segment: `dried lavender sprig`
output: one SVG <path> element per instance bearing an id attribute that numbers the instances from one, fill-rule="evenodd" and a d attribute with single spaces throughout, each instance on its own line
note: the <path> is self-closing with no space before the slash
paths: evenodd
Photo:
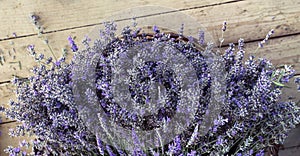
<path id="1" fill-rule="evenodd" d="M 159 28 L 155 25 L 153 27 L 153 32 L 156 33 L 160 33 L 160 32 Z"/>
<path id="2" fill-rule="evenodd" d="M 100 139 L 97 133 L 96 136 L 96 137 L 98 149 L 101 155 L 104 156 L 104 148 L 103 144 L 101 140 L 101 137 Z"/>
<path id="3" fill-rule="evenodd" d="M 186 146 L 187 147 L 191 146 L 195 141 L 197 139 L 198 135 L 198 128 L 199 124 L 197 124 L 196 127 L 195 127 L 191 137 L 190 138 Z"/>
<path id="4" fill-rule="evenodd" d="M 224 21 L 222 25 L 221 31 L 222 30 L 221 38 L 219 39 L 220 45 L 220 49 L 222 45 L 222 44 L 224 41 L 224 32 L 226 31 L 227 27 L 227 21 Z"/>
<path id="5" fill-rule="evenodd" d="M 32 56 L 36 56 L 35 47 L 33 44 L 27 46 L 27 51 L 30 52 L 31 57 Z"/>
<path id="6" fill-rule="evenodd" d="M 238 41 L 238 49 L 241 50 L 239 51 L 244 50 L 244 39 L 240 38 Z"/>
<path id="7" fill-rule="evenodd" d="M 205 42 L 205 32 L 203 30 L 199 30 L 199 37 L 198 41 L 199 39 L 198 43 L 203 46 Z"/>
<path id="8" fill-rule="evenodd" d="M 183 37 L 184 29 L 184 23 L 182 23 L 180 28 L 179 31 L 179 37 L 182 38 Z"/>
<path id="9" fill-rule="evenodd" d="M 274 29 L 271 29 L 266 36 L 262 41 L 258 43 L 258 46 L 256 50 L 255 51 L 256 53 L 259 48 L 263 48 L 263 45 L 268 41 L 272 34 L 274 34 L 275 30 L 274 32 Z"/>
<path id="10" fill-rule="evenodd" d="M 38 36 L 42 38 L 43 38 L 44 43 L 46 44 L 55 60 L 57 61 L 57 58 L 54 53 L 50 45 L 49 46 L 49 42 L 48 39 L 44 36 L 43 35 L 44 28 L 41 26 L 39 22 L 40 18 L 37 14 L 36 16 L 36 13 L 30 13 L 29 17 L 31 22 L 32 22 L 32 23 L 36 28 L 38 31 Z"/>
<path id="11" fill-rule="evenodd" d="M 222 27 L 222 32 L 225 32 L 227 27 L 227 23 L 228 22 L 224 21 Z"/>
<path id="12" fill-rule="evenodd" d="M 55 60 L 56 62 L 57 60 L 57 58 L 54 53 L 50 45 L 49 46 L 49 42 L 47 38 L 45 38 L 44 41 L 45 45 L 46 44 L 50 51 Z"/>
<path id="13" fill-rule="evenodd" d="M 294 83 L 298 84 L 297 85 L 297 89 L 300 93 L 300 77 L 296 77 L 298 78 L 295 78 Z"/>
<path id="14" fill-rule="evenodd" d="M 71 36 L 68 37 L 69 45 L 70 45 L 73 52 L 79 51 L 78 50 L 78 48 L 76 44 L 75 43 L 75 42 Z"/>

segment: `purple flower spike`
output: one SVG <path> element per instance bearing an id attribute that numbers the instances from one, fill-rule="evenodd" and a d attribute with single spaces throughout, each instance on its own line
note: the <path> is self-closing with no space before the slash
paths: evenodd
<path id="1" fill-rule="evenodd" d="M 30 52 L 34 51 L 34 47 L 36 47 L 32 44 L 31 44 L 27 46 L 27 50 Z"/>
<path id="2" fill-rule="evenodd" d="M 21 148 L 18 147 L 14 148 L 14 152 L 17 153 L 21 152 L 20 151 L 20 149 Z"/>
<path id="3" fill-rule="evenodd" d="M 296 77 L 298 78 L 295 78 L 294 82 L 297 84 L 300 84 L 300 77 Z"/>
<path id="4" fill-rule="evenodd" d="M 264 150 L 260 150 L 255 156 L 264 156 Z"/>
<path id="5" fill-rule="evenodd" d="M 153 30 L 155 33 L 159 33 L 160 32 L 159 28 L 155 25 L 154 27 L 153 25 Z"/>
<path id="6" fill-rule="evenodd" d="M 188 156 L 196 156 L 197 152 L 193 150 L 191 152 L 186 155 Z"/>
<path id="7" fill-rule="evenodd" d="M 227 27 L 227 23 L 228 22 L 224 21 L 222 27 L 222 31 L 225 32 Z"/>
<path id="8" fill-rule="evenodd" d="M 12 33 L 13 37 L 17 37 L 17 34 L 14 32 Z"/>
<path id="9" fill-rule="evenodd" d="M 205 34 L 203 30 L 200 30 L 199 33 L 199 43 L 200 45 L 204 45 L 205 41 L 205 40 L 204 36 Z"/>
<path id="10" fill-rule="evenodd" d="M 78 48 L 73 39 L 70 35 L 68 38 L 68 40 L 70 45 L 73 52 L 79 51 L 78 50 Z"/>

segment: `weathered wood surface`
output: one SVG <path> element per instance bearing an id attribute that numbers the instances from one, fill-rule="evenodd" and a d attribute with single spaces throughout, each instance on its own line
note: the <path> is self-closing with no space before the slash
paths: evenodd
<path id="1" fill-rule="evenodd" d="M 36 34 L 36 31 L 28 19 L 30 13 L 35 12 L 42 17 L 42 23 L 45 24 L 45 31 L 48 32 L 70 29 L 92 25 L 99 24 L 102 19 L 112 15 L 121 10 L 146 5 L 156 5 L 173 8 L 178 10 L 199 7 L 222 4 L 228 2 L 237 1 L 235 0 L 217 0 L 213 1 L 207 0 L 180 0 L 182 1 L 174 0 L 163 1 L 157 0 L 100 0 L 102 1 L 94 0 L 85 1 L 81 0 L 76 1 L 72 0 L 54 0 L 50 1 L 46 0 L 25 0 L 21 1 L 1 0 L 0 13 L 1 18 L 0 35 L 0 39 L 4 39 L 8 37 L 12 37 L 12 33 L 15 32 L 20 36 L 26 36 Z M 131 16 L 126 18 L 132 18 Z"/>
<path id="2" fill-rule="evenodd" d="M 263 1 L 254 0 L 250 1 L 242 1 L 220 5 L 208 6 L 202 8 L 203 4 L 194 2 L 195 8 L 181 11 L 195 18 L 205 27 L 206 27 L 216 40 L 220 37 L 220 29 L 222 21 L 227 20 L 228 22 L 228 29 L 225 35 L 226 37 L 224 45 L 231 42 L 236 42 L 240 37 L 245 39 L 245 41 L 251 41 L 262 40 L 269 30 L 274 28 L 275 32 L 274 37 L 286 36 L 299 33 L 300 22 L 298 14 L 300 14 L 300 10 L 296 8 L 300 6 L 300 4 L 295 1 L 289 1 L 285 2 L 269 0 Z M 50 44 L 57 53 L 60 53 L 62 48 L 67 46 L 66 38 L 70 35 L 74 35 L 78 36 L 78 42 L 82 39 L 84 34 L 88 33 L 93 27 L 91 26 L 85 26 L 84 20 L 90 25 L 98 25 L 103 17 L 100 7 L 96 12 L 94 6 L 88 11 L 90 18 L 85 17 L 87 9 L 84 10 L 80 9 L 76 12 L 72 12 L 76 15 L 68 16 L 63 13 L 56 10 L 52 10 L 54 4 L 50 3 L 53 5 L 48 4 L 49 10 L 56 11 L 58 15 L 65 17 L 65 20 L 59 20 L 61 17 L 48 13 L 51 15 L 45 14 L 49 11 L 44 12 L 40 11 L 41 22 L 45 27 L 45 32 L 53 32 L 45 35 L 50 39 Z M 36 36 L 30 36 L 26 37 L 16 38 L 10 40 L 2 41 L 0 47 L 4 53 L 8 61 L 17 61 L 21 60 L 25 67 L 20 70 L 17 64 L 6 64 L 0 67 L 2 76 L 0 77 L 0 81 L 7 81 L 12 78 L 12 74 L 17 72 L 19 76 L 26 77 L 29 73 L 29 69 L 34 63 L 33 59 L 29 59 L 29 55 L 23 55 L 27 53 L 26 48 L 29 44 L 36 43 L 37 50 L 43 52 L 44 50 L 49 51 L 47 46 L 42 44 L 42 40 L 37 40 Z M 10 60 L 13 59 L 9 56 L 8 51 L 12 53 L 12 48 L 14 48 L 16 52 L 16 60 Z M 23 21 L 24 25 L 29 25 L 33 30 L 34 26 L 29 22 L 28 17 L 22 17 L 26 20 Z M 75 28 L 67 25 L 74 22 L 74 21 L 78 21 Z M 54 32 L 53 25 L 56 25 L 59 32 Z M 72 10 L 73 8 L 66 6 L 63 10 Z M 298 57 L 299 53 L 293 53 L 294 57 Z M 180 21 L 178 21 L 178 30 L 181 24 Z M 66 23 L 66 26 L 62 27 L 62 23 Z M 182 7 L 180 2 L 177 7 Z M 18 29 L 19 22 L 15 27 Z M 21 33 L 18 35 L 26 36 Z M 124 7 L 124 9 L 130 7 L 132 6 Z M 14 44 L 10 45 L 13 40 Z M 16 67 L 16 71 L 12 69 Z M 86 18 L 82 19 L 81 19 L 82 16 Z M 23 29 L 28 28 L 24 26 Z M 10 34 L 14 32 L 13 30 Z"/>
<path id="3" fill-rule="evenodd" d="M 49 56 L 51 55 L 49 49 L 42 39 L 37 38 L 37 31 L 34 26 L 30 23 L 29 14 L 34 11 L 41 19 L 41 24 L 44 28 L 44 36 L 48 38 L 50 45 L 58 57 L 62 55 L 62 48 L 69 48 L 67 38 L 69 35 L 78 37 L 74 40 L 80 42 L 83 37 L 97 25 L 101 24 L 103 18 L 106 18 L 116 13 L 120 10 L 145 5 L 156 5 L 174 8 L 175 12 L 162 12 L 154 9 L 151 14 L 142 12 L 136 17 L 148 15 L 148 17 L 155 18 L 159 13 L 166 14 L 174 14 L 177 12 L 182 12 L 193 17 L 205 27 L 217 41 L 221 33 L 220 29 L 221 25 L 224 20 L 228 20 L 228 28 L 225 34 L 225 45 L 231 42 L 235 42 L 241 37 L 247 42 L 246 47 L 247 54 L 253 54 L 257 46 L 257 42 L 263 39 L 267 32 L 271 29 L 275 30 L 274 36 L 270 39 L 269 44 L 255 53 L 256 56 L 271 59 L 274 65 L 285 64 L 293 64 L 299 75 L 300 73 L 300 8 L 300 0 L 289 0 L 285 1 L 277 0 L 220 0 L 214 1 L 184 0 L 180 1 L 174 0 L 165 1 L 155 0 L 104 0 L 100 1 L 94 0 L 85 1 L 63 0 L 55 0 L 51 1 L 45 0 L 29 0 L 19 1 L 1 0 L 0 5 L 0 55 L 5 55 L 6 61 L 0 69 L 0 105 L 6 105 L 9 99 L 14 97 L 13 86 L 7 82 L 15 75 L 27 78 L 30 74 L 30 69 L 36 64 L 31 56 L 29 56 L 26 47 L 30 44 L 34 44 L 37 52 L 41 52 Z M 16 146 L 17 142 L 13 139 L 9 138 L 6 130 L 18 123 L 9 123 L 0 125 L 0 130 L 2 134 L 0 138 L 0 155 L 6 155 L 2 152 L 6 145 L 12 144 Z M 300 145 L 293 140 L 286 144 L 291 147 Z M 299 130 L 292 133 L 293 139 L 299 137 Z M 289 95 L 297 96 L 300 93 L 288 92 Z M 299 151 L 299 148 L 285 148 L 288 150 Z M 15 63 L 8 63 L 21 61 L 22 67 Z M 181 23 L 180 20 L 175 18 L 171 20 L 178 20 L 178 29 Z M 124 15 L 121 19 L 132 17 Z M 17 37 L 13 37 L 13 33 L 17 33 Z M 6 122 L 12 121 L 1 118 Z"/>

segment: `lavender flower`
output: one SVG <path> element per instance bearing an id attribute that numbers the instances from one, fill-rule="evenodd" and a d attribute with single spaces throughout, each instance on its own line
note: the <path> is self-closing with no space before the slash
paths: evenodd
<path id="1" fill-rule="evenodd" d="M 182 37 L 183 37 L 184 28 L 184 24 L 182 22 L 179 32 L 179 36 Z"/>
<path id="2" fill-rule="evenodd" d="M 14 152 L 17 153 L 18 153 L 20 152 L 20 148 L 18 147 L 16 148 L 14 148 Z"/>
<path id="3" fill-rule="evenodd" d="M 73 52 L 79 51 L 78 50 L 78 48 L 73 39 L 70 35 L 68 38 L 69 44 L 70 45 Z"/>
<path id="4" fill-rule="evenodd" d="M 260 150 L 258 153 L 257 152 L 255 156 L 264 156 L 264 150 Z"/>
<path id="5" fill-rule="evenodd" d="M 297 90 L 300 91 L 300 77 L 297 77 L 294 81 L 297 85 Z"/>
<path id="6" fill-rule="evenodd" d="M 200 30 L 199 33 L 199 41 L 198 41 L 200 45 L 204 45 L 205 41 L 204 36 L 205 34 L 203 30 Z"/>
<path id="7" fill-rule="evenodd" d="M 197 152 L 193 150 L 192 152 L 191 150 L 191 152 L 186 155 L 188 156 L 196 156 Z"/>
<path id="8" fill-rule="evenodd" d="M 17 35 L 14 31 L 12 34 L 13 37 L 17 37 Z"/>
<path id="9" fill-rule="evenodd" d="M 228 22 L 224 21 L 222 27 L 221 31 L 222 30 L 224 32 L 225 32 L 227 27 L 227 23 Z"/>
<path id="10" fill-rule="evenodd" d="M 155 33 L 159 33 L 160 31 L 158 27 L 157 26 L 153 26 L 153 30 Z"/>
<path id="11" fill-rule="evenodd" d="M 72 153 L 98 153 L 98 149 L 96 144 L 95 137 L 86 128 L 83 123 L 78 117 L 77 111 L 74 105 L 70 78 L 71 70 L 70 65 L 60 67 L 56 69 L 47 69 L 42 65 L 35 69 L 36 76 L 31 77 L 29 84 L 22 82 L 16 84 L 18 87 L 17 91 L 18 97 L 18 101 L 14 102 L 11 102 L 11 108 L 6 111 L 6 115 L 11 118 L 17 119 L 24 122 L 25 126 L 19 126 L 10 132 L 14 136 L 22 136 L 26 133 L 34 133 L 38 138 L 40 143 L 33 144 L 35 154 L 36 153 L 59 153 L 63 148 L 65 152 Z M 74 133 L 78 135 L 78 137 L 74 137 Z M 63 64 L 63 59 L 59 61 Z M 59 145 L 58 142 L 64 143 Z M 64 154 L 63 152 L 59 154 Z"/>
<path id="12" fill-rule="evenodd" d="M 272 30 L 274 29 L 270 30 L 264 39 L 264 40 L 258 43 L 258 46 L 262 48 L 263 47 L 263 43 L 264 44 L 268 41 L 272 34 L 274 34 L 274 30 Z"/>
<path id="13" fill-rule="evenodd" d="M 40 61 L 44 59 L 44 54 L 39 54 L 38 59 Z"/>
<path id="14" fill-rule="evenodd" d="M 181 140 L 179 136 L 178 136 L 174 139 L 173 143 L 169 144 L 168 152 L 166 152 L 170 155 L 176 155 L 180 154 L 182 149 L 181 144 Z"/>
<path id="15" fill-rule="evenodd" d="M 218 136 L 218 138 L 216 144 L 217 145 L 222 145 L 224 142 L 223 138 L 221 137 L 223 136 Z"/>
<path id="16" fill-rule="evenodd" d="M 242 38 L 238 40 L 238 48 L 241 52 L 244 48 L 244 38 L 243 40 Z"/>
<path id="17" fill-rule="evenodd" d="M 50 58 L 47 58 L 46 62 L 44 63 L 49 64 L 52 62 L 52 57 L 48 57 Z"/>
<path id="18" fill-rule="evenodd" d="M 108 152 L 109 156 L 116 156 L 116 155 L 112 150 L 110 147 L 111 146 L 106 145 L 106 148 Z"/>
<path id="19" fill-rule="evenodd" d="M 31 56 L 35 56 L 36 54 L 34 47 L 34 45 L 32 44 L 27 46 L 27 50 L 29 51 Z"/>

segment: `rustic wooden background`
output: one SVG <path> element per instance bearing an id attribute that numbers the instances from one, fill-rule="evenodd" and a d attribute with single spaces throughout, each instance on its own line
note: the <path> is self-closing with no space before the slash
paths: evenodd
<path id="1" fill-rule="evenodd" d="M 33 12 L 40 16 L 41 25 L 44 27 L 44 37 L 49 38 L 49 43 L 58 57 L 62 55 L 62 48 L 70 49 L 67 39 L 68 35 L 77 36 L 75 41 L 80 42 L 84 35 L 94 28 L 94 26 L 101 25 L 101 20 L 121 10 L 144 5 L 156 5 L 166 7 L 174 8 L 175 12 L 159 12 L 162 14 L 174 14 L 177 12 L 182 12 L 193 17 L 205 26 L 215 39 L 219 38 L 221 34 L 220 28 L 224 20 L 228 21 L 228 28 L 226 32 L 224 45 L 231 42 L 236 43 L 240 37 L 245 39 L 246 44 L 247 55 L 252 54 L 271 59 L 274 65 L 285 64 L 292 64 L 300 75 L 300 0 L 202 0 L 95 0 L 0 0 L 0 56 L 4 56 L 6 61 L 0 65 L 0 105 L 6 106 L 9 99 L 15 99 L 13 91 L 14 87 L 9 83 L 14 74 L 20 77 L 27 77 L 31 74 L 29 70 L 37 63 L 28 54 L 26 47 L 30 44 L 34 44 L 38 52 L 50 53 L 48 48 L 38 36 L 37 31 L 29 19 L 29 15 Z M 0 156 L 6 155 L 2 150 L 9 145 L 16 145 L 24 138 L 10 138 L 7 133 L 12 128 L 16 126 L 18 122 L 7 119 L 1 113 L 2 119 L 0 126 L 1 135 L 0 138 Z M 299 155 L 300 149 L 300 129 L 298 125 L 298 129 L 291 131 L 289 138 L 285 141 L 284 149 L 280 150 L 280 155 Z M 262 40 L 270 29 L 274 29 L 275 33 L 271 38 L 268 45 L 264 48 L 255 53 L 258 41 Z M 298 97 L 300 93 L 289 91 L 285 95 Z M 179 26 L 181 25 L 180 19 L 175 18 L 169 20 L 178 20 Z M 20 60 L 21 66 L 18 65 Z"/>

